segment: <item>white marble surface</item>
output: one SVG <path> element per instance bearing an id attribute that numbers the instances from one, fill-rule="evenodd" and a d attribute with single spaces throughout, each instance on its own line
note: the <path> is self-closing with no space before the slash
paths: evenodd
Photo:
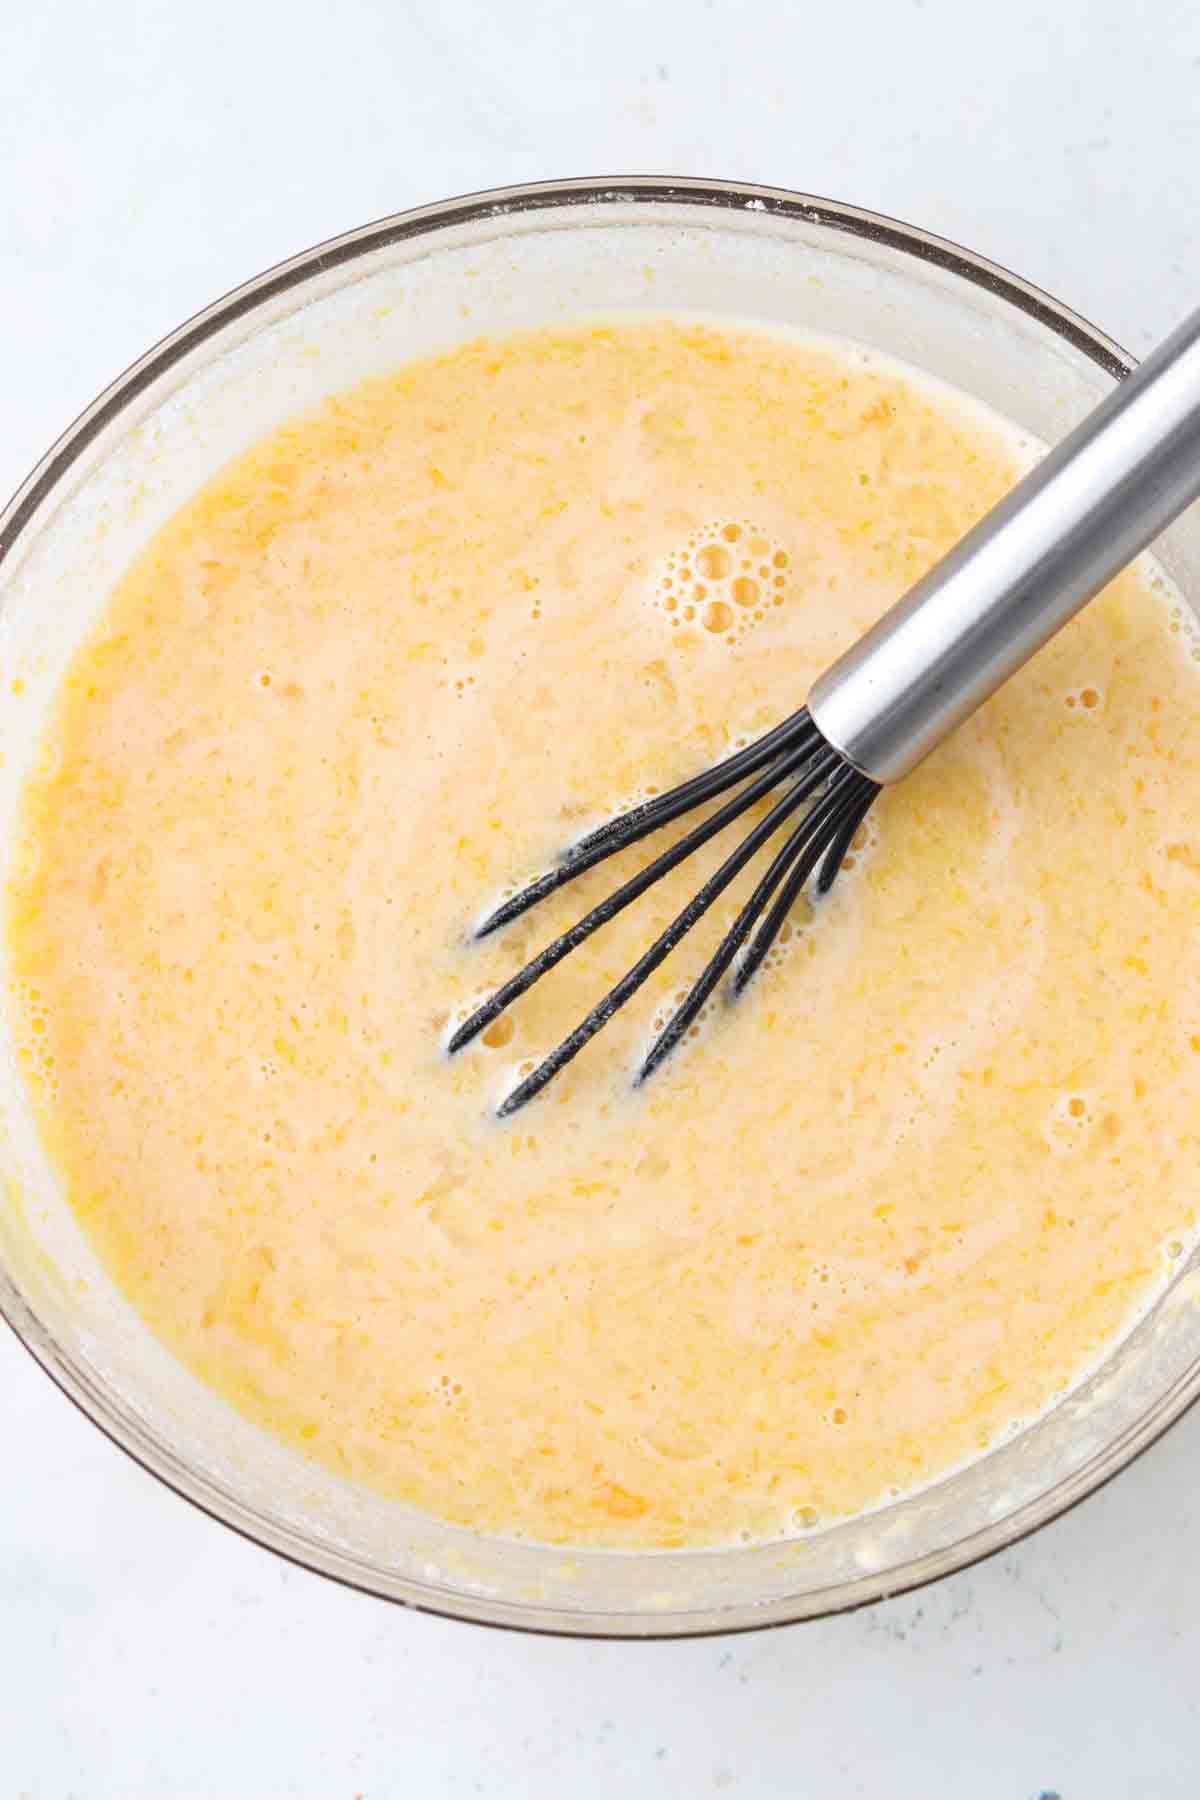
<path id="1" fill-rule="evenodd" d="M 562 174 L 646 171 L 756 178 L 857 200 L 927 224 L 1017 266 L 1141 349 L 1199 297 L 1196 169 L 1200 167 L 1200 17 L 1191 1 L 1014 0 L 986 9 L 967 0 L 850 0 L 825 8 L 784 0 L 612 0 L 554 7 L 546 0 L 340 0 L 328 7 L 306 0 L 54 0 L 7 11 L 0 47 L 0 392 L 0 486 L 8 487 L 100 385 L 158 335 L 236 281 L 309 242 L 374 215 L 462 190 Z M 187 1509 L 99 1438 L 3 1333 L 0 1358 L 0 1800 L 390 1800 L 390 1796 L 730 1795 L 996 1800 L 1179 1800 L 1198 1791 L 1200 1624 L 1200 1415 L 1192 1417 L 1107 1491 L 1018 1551 L 920 1595 L 835 1621 L 724 1642 L 631 1646 L 524 1639 L 407 1615 L 287 1567 Z"/>

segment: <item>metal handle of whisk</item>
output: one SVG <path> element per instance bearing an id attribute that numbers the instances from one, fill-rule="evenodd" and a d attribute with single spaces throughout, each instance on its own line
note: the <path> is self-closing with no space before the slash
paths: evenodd
<path id="1" fill-rule="evenodd" d="M 849 763 L 881 784 L 901 779 L 978 707 L 1200 494 L 1200 313 L 1198 309 L 1132 372 L 907 594 L 814 684 L 808 709 L 821 734 Z"/>

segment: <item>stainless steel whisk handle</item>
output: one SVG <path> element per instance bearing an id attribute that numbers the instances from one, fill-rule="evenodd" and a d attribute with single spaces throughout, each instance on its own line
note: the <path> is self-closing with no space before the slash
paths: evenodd
<path id="1" fill-rule="evenodd" d="M 814 684 L 808 709 L 821 734 L 849 763 L 881 784 L 906 776 L 1200 494 L 1200 313 L 1198 309 L 1020 482 L 969 534 Z"/>

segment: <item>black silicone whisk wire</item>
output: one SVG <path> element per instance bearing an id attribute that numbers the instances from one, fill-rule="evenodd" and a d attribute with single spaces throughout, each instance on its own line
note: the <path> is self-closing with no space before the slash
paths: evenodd
<path id="1" fill-rule="evenodd" d="M 541 1091 L 631 998 L 760 851 L 790 822 L 791 829 L 705 968 L 654 1043 L 634 1079 L 639 1083 L 660 1066 L 684 1037 L 744 945 L 746 952 L 734 976 L 733 993 L 740 994 L 762 963 L 801 892 L 814 874 L 819 895 L 830 890 L 880 785 L 846 763 L 825 741 L 804 708 L 756 741 L 709 770 L 621 814 L 575 843 L 554 868 L 508 899 L 485 919 L 473 935 L 480 939 L 510 923 L 577 876 L 735 787 L 740 791 L 548 945 L 469 1016 L 448 1041 L 449 1054 L 461 1050 L 570 953 L 703 846 L 777 789 L 780 797 L 635 964 L 548 1055 L 507 1096 L 497 1110 L 502 1118 L 513 1114 Z"/>

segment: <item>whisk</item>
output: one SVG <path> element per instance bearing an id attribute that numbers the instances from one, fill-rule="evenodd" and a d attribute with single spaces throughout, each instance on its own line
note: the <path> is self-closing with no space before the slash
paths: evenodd
<path id="1" fill-rule="evenodd" d="M 634 1080 L 644 1082 L 680 1042 L 744 947 L 731 987 L 739 995 L 759 968 L 802 890 L 814 878 L 818 897 L 831 889 L 856 833 L 882 787 L 907 775 L 1200 494 L 1200 310 L 1195 312 L 817 681 L 804 708 L 718 765 L 616 817 L 568 848 L 555 867 L 497 907 L 474 932 L 479 939 L 501 929 L 586 870 L 732 790 L 734 795 L 556 939 L 480 1006 L 449 1038 L 448 1052 L 457 1053 L 578 946 L 706 843 L 772 794 L 775 802 L 634 966 L 500 1104 L 499 1116 L 509 1116 L 537 1095 L 639 989 L 732 882 L 786 826 L 791 828 L 707 965 L 651 1047 Z"/>

